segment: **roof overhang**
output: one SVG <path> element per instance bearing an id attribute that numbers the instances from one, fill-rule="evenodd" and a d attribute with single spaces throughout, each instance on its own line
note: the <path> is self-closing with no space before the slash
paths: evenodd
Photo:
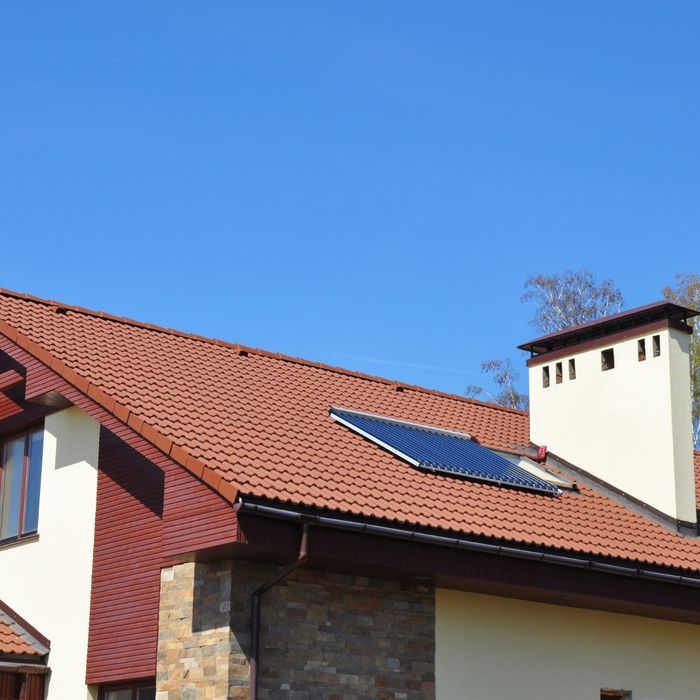
<path id="1" fill-rule="evenodd" d="M 518 348 L 537 355 L 567 348 L 597 339 L 627 331 L 659 321 L 666 321 L 674 327 L 692 333 L 692 328 L 686 321 L 700 314 L 698 311 L 666 301 L 660 301 L 654 303 L 560 330 L 540 337 L 518 346 Z"/>
<path id="2" fill-rule="evenodd" d="M 262 561 L 289 562 L 298 552 L 301 523 L 310 524 L 309 567 L 319 570 L 412 581 L 436 586 L 587 608 L 700 624 L 700 572 L 657 568 L 634 561 L 582 554 L 552 547 L 535 546 L 443 530 L 414 528 L 408 523 L 401 523 L 244 497 L 236 505 L 242 542 L 225 553 L 232 558 Z"/>

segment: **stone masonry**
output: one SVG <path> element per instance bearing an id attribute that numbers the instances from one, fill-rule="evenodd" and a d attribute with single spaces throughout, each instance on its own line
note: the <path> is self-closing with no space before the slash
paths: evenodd
<path id="1" fill-rule="evenodd" d="M 398 700 L 432 700 L 435 696 L 434 665 L 435 595 L 431 586 L 317 571 L 301 568 L 264 595 L 262 605 L 259 690 L 259 700 L 362 700 L 372 698 Z M 275 572 L 275 566 L 239 561 L 231 561 L 208 564 L 181 564 L 162 571 L 158 651 L 157 700 L 227 700 L 248 696 L 251 591 Z"/>
<path id="2" fill-rule="evenodd" d="M 158 700 L 228 699 L 230 658 L 232 649 L 230 619 L 231 583 L 231 561 L 202 566 L 192 563 L 185 563 L 161 570 L 161 581 L 156 687 Z"/>

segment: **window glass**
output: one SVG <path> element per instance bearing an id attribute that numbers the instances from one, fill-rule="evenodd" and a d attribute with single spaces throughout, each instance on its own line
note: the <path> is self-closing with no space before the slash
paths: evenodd
<path id="1" fill-rule="evenodd" d="M 154 686 L 138 687 L 129 687 L 110 690 L 103 690 L 101 696 L 102 700 L 155 700 L 156 692 Z"/>
<path id="2" fill-rule="evenodd" d="M 132 691 L 131 687 L 126 689 L 107 691 L 104 695 L 104 700 L 132 700 Z"/>
<path id="3" fill-rule="evenodd" d="M 25 505 L 24 514 L 23 533 L 29 533 L 36 532 L 38 525 L 39 501 L 42 463 L 43 439 L 43 431 L 36 431 L 28 436 L 28 452 L 27 475 L 25 494 Z"/>
<path id="4" fill-rule="evenodd" d="M 24 451 L 24 437 L 5 443 L 2 452 L 2 472 L 0 476 L 0 539 L 17 537 L 18 533 L 23 471 Z"/>

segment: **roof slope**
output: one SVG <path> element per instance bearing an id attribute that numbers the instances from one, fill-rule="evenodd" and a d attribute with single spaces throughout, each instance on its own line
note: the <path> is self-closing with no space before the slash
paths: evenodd
<path id="1" fill-rule="evenodd" d="M 48 652 L 47 640 L 38 638 L 37 633 L 32 629 L 10 608 L 0 601 L 0 656 L 31 656 L 44 657 Z"/>
<path id="2" fill-rule="evenodd" d="M 329 406 L 337 405 L 466 432 L 488 446 L 507 448 L 529 443 L 527 414 L 465 398 L 396 383 L 296 359 L 201 338 L 3 291 L 0 295 L 0 319 L 22 333 L 220 475 L 225 483 L 234 483 L 245 494 L 475 534 L 593 554 L 700 570 L 700 541 L 673 533 L 589 488 L 553 497 L 421 472 L 334 422 L 328 415 Z"/>

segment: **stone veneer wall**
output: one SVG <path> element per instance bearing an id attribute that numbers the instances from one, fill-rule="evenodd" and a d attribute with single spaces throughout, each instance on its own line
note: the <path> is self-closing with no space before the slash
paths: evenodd
<path id="1" fill-rule="evenodd" d="M 434 661 L 435 649 L 435 593 L 432 586 L 301 569 L 264 595 L 262 609 L 259 700 L 290 698 L 297 700 L 358 700 L 362 698 L 401 700 L 430 700 L 435 697 Z M 250 599 L 252 591 L 276 570 L 274 566 L 238 561 L 207 564 L 183 564 L 162 570 L 158 650 L 157 700 L 225 700 L 248 697 L 248 667 Z"/>

